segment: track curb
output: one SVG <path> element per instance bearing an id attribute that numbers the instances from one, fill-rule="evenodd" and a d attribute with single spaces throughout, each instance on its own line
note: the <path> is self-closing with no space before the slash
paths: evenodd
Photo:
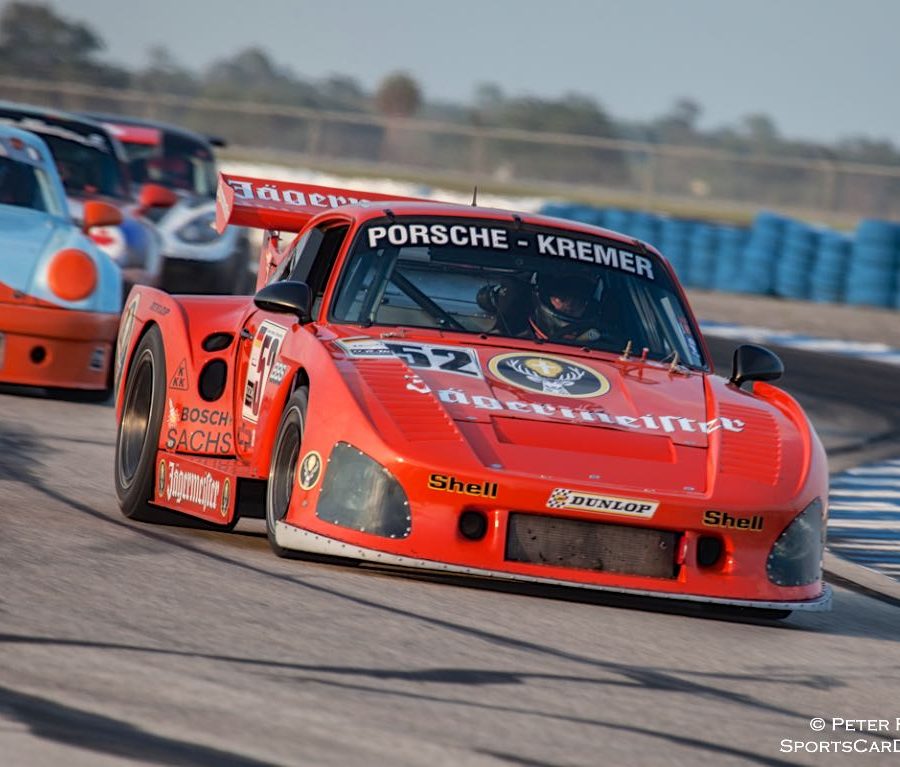
<path id="1" fill-rule="evenodd" d="M 900 607 L 900 583 L 894 579 L 851 561 L 832 552 L 826 547 L 824 559 L 824 578 L 834 585 L 842 586 L 895 606 Z"/>

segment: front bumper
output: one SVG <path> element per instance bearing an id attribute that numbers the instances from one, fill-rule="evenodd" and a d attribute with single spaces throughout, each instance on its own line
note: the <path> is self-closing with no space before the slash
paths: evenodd
<path id="1" fill-rule="evenodd" d="M 277 544 L 283 548 L 317 554 L 351 558 L 386 565 L 502 580 L 593 590 L 638 597 L 649 597 L 736 607 L 744 607 L 767 610 L 810 611 L 827 611 L 831 609 L 832 599 L 832 590 L 827 584 L 823 584 L 821 594 L 810 599 L 785 601 L 746 599 L 691 594 L 632 588 L 570 580 L 464 566 L 394 554 L 341 542 L 283 522 L 276 522 L 275 536 Z"/>
<path id="2" fill-rule="evenodd" d="M 95 390 L 107 389 L 119 319 L 118 314 L 86 312 L 42 306 L 0 304 L 0 329 L 2 349 L 0 353 L 0 383 L 17 385 Z"/>

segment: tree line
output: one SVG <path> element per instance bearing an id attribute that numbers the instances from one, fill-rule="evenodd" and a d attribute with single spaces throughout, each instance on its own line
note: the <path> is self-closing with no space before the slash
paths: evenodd
<path id="1" fill-rule="evenodd" d="M 131 70 L 104 60 L 105 42 L 88 23 L 61 15 L 46 3 L 18 1 L 7 4 L 0 15 L 0 75 L 80 83 L 234 102 L 242 101 L 396 117 L 416 116 L 472 126 L 510 128 L 642 141 L 651 143 L 718 148 L 740 153 L 891 165 L 900 163 L 900 151 L 889 141 L 857 136 L 829 144 L 785 138 L 772 118 L 764 114 L 749 114 L 736 124 L 705 130 L 699 126 L 703 108 L 693 99 L 679 99 L 665 113 L 646 121 L 617 120 L 593 97 L 570 92 L 555 98 L 508 94 L 495 83 L 479 84 L 470 103 L 450 103 L 427 99 L 412 74 L 397 71 L 385 77 L 373 92 L 368 92 L 354 77 L 338 74 L 319 80 L 304 78 L 259 47 L 250 47 L 194 72 L 161 44 L 149 49 L 146 64 Z"/>

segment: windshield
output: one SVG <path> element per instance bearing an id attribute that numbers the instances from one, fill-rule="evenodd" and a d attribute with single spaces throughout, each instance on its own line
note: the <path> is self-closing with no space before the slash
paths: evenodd
<path id="1" fill-rule="evenodd" d="M 0 204 L 12 205 L 50 213 L 57 215 L 62 215 L 51 191 L 49 180 L 43 170 L 31 164 L 0 156 Z"/>
<path id="2" fill-rule="evenodd" d="M 75 197 L 100 195 L 120 199 L 127 197 L 128 192 L 122 170 L 117 158 L 110 150 L 101 148 L 98 144 L 89 144 L 54 135 L 41 134 L 52 154 L 64 187 L 67 193 Z"/>
<path id="3" fill-rule="evenodd" d="M 421 327 L 545 341 L 620 353 L 625 351 L 657 360 L 672 360 L 697 369 L 706 367 L 695 332 L 667 271 L 655 256 L 616 242 L 565 230 L 443 217 L 415 218 L 370 223 L 360 231 L 342 273 L 331 319 L 352 324 Z"/>
<path id="4" fill-rule="evenodd" d="M 195 195 L 210 198 L 215 197 L 217 176 L 215 161 L 211 150 L 204 143 L 185 137 L 165 133 L 162 142 L 153 144 L 145 142 L 129 142 L 125 136 L 125 147 L 132 178 L 136 183 L 156 183 L 171 189 L 187 191 Z"/>

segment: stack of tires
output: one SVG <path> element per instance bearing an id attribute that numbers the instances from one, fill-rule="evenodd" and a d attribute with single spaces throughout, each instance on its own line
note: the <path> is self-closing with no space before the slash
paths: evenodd
<path id="1" fill-rule="evenodd" d="M 631 232 L 634 216 L 634 212 L 615 208 L 607 208 L 605 211 L 605 228 L 612 230 L 625 235 L 633 236 Z"/>
<path id="2" fill-rule="evenodd" d="M 718 251 L 719 227 L 703 223 L 695 223 L 692 228 L 690 240 L 690 258 L 688 268 L 684 275 L 688 286 L 704 289 L 711 289 L 715 282 L 715 268 Z"/>
<path id="3" fill-rule="evenodd" d="M 853 239 L 843 233 L 832 231 L 826 231 L 821 234 L 815 263 L 811 273 L 809 298 L 817 302 L 840 302 L 844 301 L 845 286 Z"/>
<path id="4" fill-rule="evenodd" d="M 897 225 L 891 222 L 869 219 L 860 222 L 853 245 L 847 277 L 845 301 L 850 304 L 889 307 L 894 305 L 898 270 L 897 255 L 900 232 Z"/>
<path id="5" fill-rule="evenodd" d="M 547 216 L 573 220 L 573 213 L 578 206 L 571 203 L 558 201 L 544 203 L 539 209 L 538 214 Z"/>
<path id="6" fill-rule="evenodd" d="M 757 294 L 770 294 L 774 293 L 775 277 L 775 266 L 778 262 L 783 242 L 788 219 L 770 212 L 761 212 L 757 216 L 752 227 L 750 237 L 745 249 L 742 267 L 738 283 L 734 289 L 738 292 Z"/>
<path id="7" fill-rule="evenodd" d="M 718 246 L 713 278 L 713 287 L 717 290 L 729 292 L 733 292 L 737 290 L 742 269 L 744 251 L 749 235 L 748 229 L 734 227 L 720 227 L 718 231 Z"/>
<path id="8" fill-rule="evenodd" d="M 691 254 L 690 248 L 693 225 L 688 221 L 666 218 L 661 222 L 659 247 L 663 255 L 668 259 L 682 283 L 689 270 Z"/>
<path id="9" fill-rule="evenodd" d="M 816 259 L 821 233 L 812 227 L 800 221 L 789 221 L 786 226 L 784 242 L 779 259 L 776 263 L 774 291 L 777 296 L 793 299 L 809 299 L 811 285 L 811 276 Z"/>
<path id="10" fill-rule="evenodd" d="M 637 212 L 633 216 L 628 234 L 659 249 L 661 226 L 661 218 L 653 213 Z"/>

